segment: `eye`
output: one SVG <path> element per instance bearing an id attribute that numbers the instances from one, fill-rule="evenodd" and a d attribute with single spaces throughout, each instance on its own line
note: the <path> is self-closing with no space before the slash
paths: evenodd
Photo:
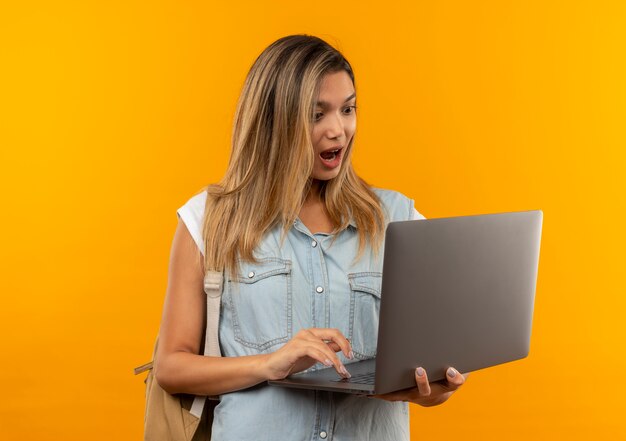
<path id="1" fill-rule="evenodd" d="M 343 109 L 345 114 L 343 115 L 350 115 L 354 113 L 356 111 L 357 107 L 355 106 L 349 106 Z M 321 118 L 323 115 L 322 111 L 314 114 L 314 122 L 318 122 Z"/>

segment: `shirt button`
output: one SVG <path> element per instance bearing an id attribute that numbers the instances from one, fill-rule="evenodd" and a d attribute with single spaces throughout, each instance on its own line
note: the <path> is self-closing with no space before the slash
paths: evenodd
<path id="1" fill-rule="evenodd" d="M 311 243 L 312 247 L 316 247 L 317 245 L 317 243 L 314 239 Z"/>
<path id="2" fill-rule="evenodd" d="M 323 293 L 324 289 L 322 286 L 317 286 L 316 288 L 316 292 L 319 293 Z"/>
<path id="3" fill-rule="evenodd" d="M 327 435 L 327 432 L 323 431 L 321 431 L 319 435 L 321 437 L 319 438 L 326 439 Z"/>
<path id="4" fill-rule="evenodd" d="M 253 271 L 251 271 L 248 273 L 248 277 L 250 278 L 253 278 L 255 274 Z"/>

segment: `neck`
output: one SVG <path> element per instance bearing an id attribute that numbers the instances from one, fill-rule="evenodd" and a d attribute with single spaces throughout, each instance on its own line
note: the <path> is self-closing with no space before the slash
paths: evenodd
<path id="1" fill-rule="evenodd" d="M 311 185 L 307 194 L 305 198 L 304 204 L 306 205 L 320 203 L 321 201 L 321 189 L 322 185 L 321 181 L 316 179 L 312 179 Z"/>

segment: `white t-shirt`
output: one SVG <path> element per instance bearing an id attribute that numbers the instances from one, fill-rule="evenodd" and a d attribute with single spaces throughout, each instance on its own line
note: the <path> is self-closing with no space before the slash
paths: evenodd
<path id="1" fill-rule="evenodd" d="M 204 245 L 202 235 L 202 229 L 204 212 L 207 193 L 205 191 L 192 197 L 181 207 L 177 211 L 178 217 L 182 219 L 195 242 L 203 255 L 204 255 Z"/>

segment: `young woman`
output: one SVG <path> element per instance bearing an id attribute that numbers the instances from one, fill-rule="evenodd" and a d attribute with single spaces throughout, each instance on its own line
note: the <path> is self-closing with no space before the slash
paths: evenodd
<path id="1" fill-rule="evenodd" d="M 237 106 L 232 137 L 232 150 L 227 172 L 219 184 L 208 186 L 177 211 L 179 219 L 172 246 L 168 285 L 160 333 L 155 376 L 162 388 L 169 392 L 222 396 L 214 416 L 212 441 L 273 440 L 409 440 L 408 401 L 430 407 L 444 402 L 466 379 L 451 367 L 445 381 L 429 384 L 426 372 L 416 369 L 416 388 L 368 398 L 355 395 L 267 386 L 266 381 L 308 369 L 331 367 L 344 377 L 349 377 L 349 363 L 376 355 L 384 231 L 388 221 L 424 218 L 414 209 L 412 200 L 397 192 L 372 188 L 357 176 L 350 162 L 356 129 L 356 90 L 353 69 L 341 53 L 319 38 L 295 34 L 275 41 L 257 58 L 248 75 Z M 224 288 L 219 326 L 221 358 L 200 356 L 206 304 L 203 283 L 205 269 L 224 270 Z"/>

